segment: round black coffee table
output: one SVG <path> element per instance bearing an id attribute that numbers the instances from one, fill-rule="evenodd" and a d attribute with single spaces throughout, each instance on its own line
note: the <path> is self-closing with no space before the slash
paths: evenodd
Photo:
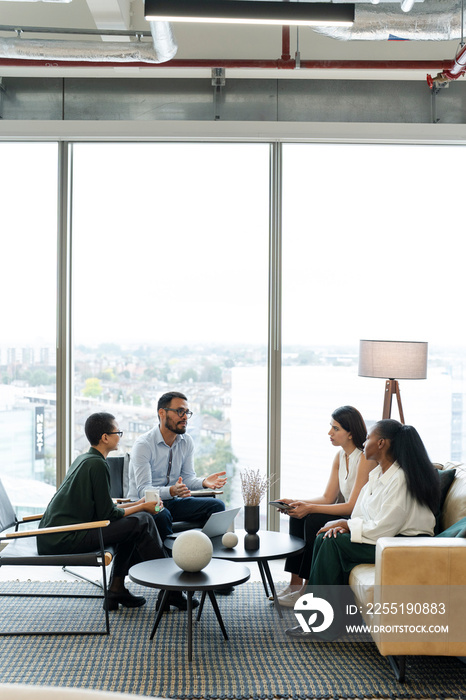
<path id="1" fill-rule="evenodd" d="M 226 548 L 222 543 L 222 536 L 212 538 L 213 550 L 213 558 L 236 562 L 257 562 L 266 595 L 269 595 L 267 583 L 273 596 L 275 605 L 280 617 L 283 617 L 276 593 L 276 591 L 268 562 L 268 560 L 283 558 L 289 555 L 298 553 L 304 549 L 305 543 L 303 539 L 283 533 L 262 530 L 258 532 L 260 539 L 259 550 L 244 550 L 244 542 L 245 530 L 237 530 L 238 544 L 233 548 Z M 164 542 L 165 548 L 172 549 L 174 539 L 167 538 Z"/>
<path id="2" fill-rule="evenodd" d="M 193 573 L 181 570 L 171 558 L 146 561 L 130 567 L 129 577 L 132 581 L 141 585 L 160 589 L 164 591 L 162 599 L 150 637 L 153 638 L 162 616 L 170 591 L 185 591 L 187 595 L 188 639 L 188 660 L 192 662 L 192 600 L 194 591 L 201 591 L 204 597 L 208 595 L 225 639 L 228 637 L 215 596 L 214 589 L 245 583 L 250 577 L 250 572 L 247 567 L 230 562 L 213 559 L 202 571 Z M 199 620 L 202 607 L 200 606 L 197 619 Z"/>

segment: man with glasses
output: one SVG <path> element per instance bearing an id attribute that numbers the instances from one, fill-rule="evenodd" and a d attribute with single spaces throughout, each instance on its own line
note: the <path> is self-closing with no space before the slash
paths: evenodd
<path id="1" fill-rule="evenodd" d="M 186 434 L 187 423 L 192 414 L 188 407 L 186 396 L 179 392 L 169 392 L 160 397 L 157 408 L 159 420 L 159 424 L 138 438 L 132 447 L 129 474 L 129 498 L 135 500 L 143 497 L 146 489 L 158 488 L 164 507 L 155 517 L 162 542 L 172 531 L 172 522 L 177 521 L 193 522 L 204 524 L 211 514 L 226 509 L 222 500 L 210 497 L 191 497 L 191 490 L 222 488 L 226 482 L 225 472 L 214 473 L 204 478 L 197 477 L 194 468 L 194 444 L 191 436 Z"/>

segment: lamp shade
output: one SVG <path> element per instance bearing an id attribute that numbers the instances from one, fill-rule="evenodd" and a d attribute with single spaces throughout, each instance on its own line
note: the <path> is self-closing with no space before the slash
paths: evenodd
<path id="1" fill-rule="evenodd" d="M 427 375 L 427 358 L 428 342 L 422 342 L 365 340 L 360 340 L 359 357 L 359 366 L 358 375 L 365 377 L 400 379 L 425 379 Z"/>
<path id="2" fill-rule="evenodd" d="M 354 21 L 355 8 L 354 3 L 303 2 L 294 0 L 287 1 L 279 0 L 145 0 L 145 18 L 150 21 L 187 22 L 248 23 L 264 24 L 326 26 L 351 26 Z"/>

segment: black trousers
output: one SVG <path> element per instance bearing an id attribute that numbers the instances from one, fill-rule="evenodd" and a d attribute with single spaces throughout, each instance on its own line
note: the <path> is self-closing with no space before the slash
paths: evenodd
<path id="1" fill-rule="evenodd" d="M 167 557 L 168 556 L 163 547 L 161 539 L 151 514 L 141 511 L 111 522 L 108 526 L 102 529 L 104 545 L 112 545 L 115 549 L 111 578 L 126 576 L 130 567 L 143 561 Z M 89 530 L 75 551 L 82 552 L 97 550 L 100 544 L 98 531 Z"/>
<path id="2" fill-rule="evenodd" d="M 285 564 L 285 570 L 294 574 L 305 580 L 309 579 L 313 554 L 314 543 L 319 529 L 329 521 L 343 518 L 348 519 L 349 516 L 345 515 L 322 513 L 312 513 L 301 519 L 290 517 L 289 528 L 289 534 L 301 538 L 305 540 L 305 549 L 301 553 L 287 557 Z"/>

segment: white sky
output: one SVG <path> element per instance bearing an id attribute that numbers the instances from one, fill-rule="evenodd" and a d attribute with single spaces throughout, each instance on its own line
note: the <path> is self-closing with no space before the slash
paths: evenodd
<path id="1" fill-rule="evenodd" d="M 268 201 L 268 146 L 264 144 L 81 144 L 74 151 L 75 343 L 121 342 L 190 343 L 199 342 L 265 343 L 267 331 Z M 357 346 L 360 338 L 427 340 L 430 344 L 464 345 L 466 338 L 459 322 L 464 297 L 462 237 L 456 195 L 445 196 L 449 183 L 458 182 L 464 149 L 458 146 L 285 145 L 284 149 L 283 246 L 283 342 L 322 346 L 335 343 Z M 0 344 L 54 342 L 56 277 L 56 146 L 52 144 L 0 144 L 2 272 L 0 279 Z"/>

